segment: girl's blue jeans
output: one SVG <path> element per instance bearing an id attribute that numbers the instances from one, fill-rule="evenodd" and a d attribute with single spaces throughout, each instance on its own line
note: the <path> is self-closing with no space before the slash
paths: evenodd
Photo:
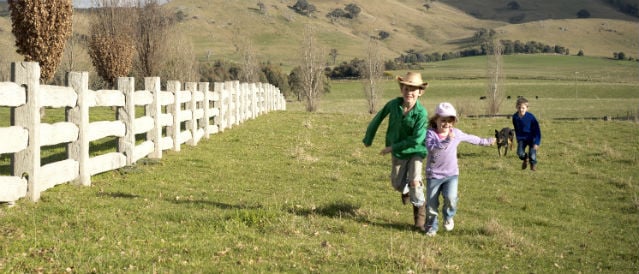
<path id="1" fill-rule="evenodd" d="M 518 144 L 517 151 L 518 157 L 522 160 L 526 160 L 527 158 L 532 165 L 536 165 L 537 163 L 536 155 L 537 151 L 538 150 L 534 149 L 534 145 L 533 141 L 527 140 L 518 140 Z M 527 155 L 526 151 L 526 147 L 528 147 L 529 151 Z"/>
<path id="2" fill-rule="evenodd" d="M 444 203 L 442 209 L 443 220 L 452 219 L 455 215 L 457 210 L 458 194 L 458 176 L 454 175 L 441 179 L 433 179 L 431 178 L 427 179 L 427 213 L 426 230 L 436 232 L 438 229 L 438 210 L 440 202 L 438 197 L 441 195 Z"/>

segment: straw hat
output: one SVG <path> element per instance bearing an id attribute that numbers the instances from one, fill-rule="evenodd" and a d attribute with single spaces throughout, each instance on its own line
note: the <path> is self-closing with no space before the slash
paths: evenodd
<path id="1" fill-rule="evenodd" d="M 406 76 L 405 77 L 397 76 L 396 78 L 400 84 L 417 87 L 424 89 L 427 87 L 428 83 L 424 82 L 423 81 L 420 73 L 412 72 L 407 72 Z"/>

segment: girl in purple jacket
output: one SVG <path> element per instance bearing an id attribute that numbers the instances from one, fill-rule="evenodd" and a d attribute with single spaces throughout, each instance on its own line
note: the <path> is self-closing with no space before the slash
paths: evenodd
<path id="1" fill-rule="evenodd" d="M 459 172 L 457 156 L 457 147 L 462 141 L 476 145 L 489 146 L 495 144 L 495 138 L 481 138 L 474 135 L 467 134 L 454 127 L 457 121 L 455 108 L 449 103 L 443 102 L 438 105 L 435 111 L 435 115 L 429 120 L 426 141 L 426 147 L 428 151 L 426 162 L 427 192 L 426 191 L 427 207 L 427 218 L 425 229 L 428 236 L 435 236 L 438 229 L 438 219 L 439 197 L 441 194 L 444 204 L 442 210 L 445 231 L 451 231 L 454 227 L 454 222 L 453 218 L 456 214 L 458 198 L 458 178 Z"/>

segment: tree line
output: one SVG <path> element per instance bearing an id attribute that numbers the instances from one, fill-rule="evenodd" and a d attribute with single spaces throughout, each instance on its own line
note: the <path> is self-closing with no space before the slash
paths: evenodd
<path id="1" fill-rule="evenodd" d="M 413 69 L 420 63 L 443 61 L 456 58 L 487 55 L 492 53 L 494 47 L 491 43 L 485 42 L 479 46 L 454 52 L 443 52 L 425 53 L 410 49 L 392 60 L 388 60 L 384 62 L 384 66 L 385 70 Z M 519 41 L 503 40 L 499 40 L 502 55 L 522 54 L 538 54 L 542 53 L 567 55 L 570 53 L 568 48 L 560 45 L 550 45 L 534 41 L 523 42 Z M 363 75 L 365 60 L 356 58 L 348 62 L 344 62 L 327 70 L 327 74 L 331 79 L 359 78 Z M 483 35 L 480 33 L 477 39 Z"/>

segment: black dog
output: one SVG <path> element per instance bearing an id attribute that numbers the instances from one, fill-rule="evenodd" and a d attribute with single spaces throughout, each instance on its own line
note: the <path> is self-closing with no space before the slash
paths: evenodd
<path id="1" fill-rule="evenodd" d="M 515 132 L 514 134 L 514 129 L 512 129 L 507 127 L 500 130 L 501 131 L 495 130 L 495 135 L 498 151 L 499 156 L 501 156 L 501 148 L 504 147 L 504 156 L 506 156 L 509 149 L 512 150 L 513 148 L 513 143 Z"/>

